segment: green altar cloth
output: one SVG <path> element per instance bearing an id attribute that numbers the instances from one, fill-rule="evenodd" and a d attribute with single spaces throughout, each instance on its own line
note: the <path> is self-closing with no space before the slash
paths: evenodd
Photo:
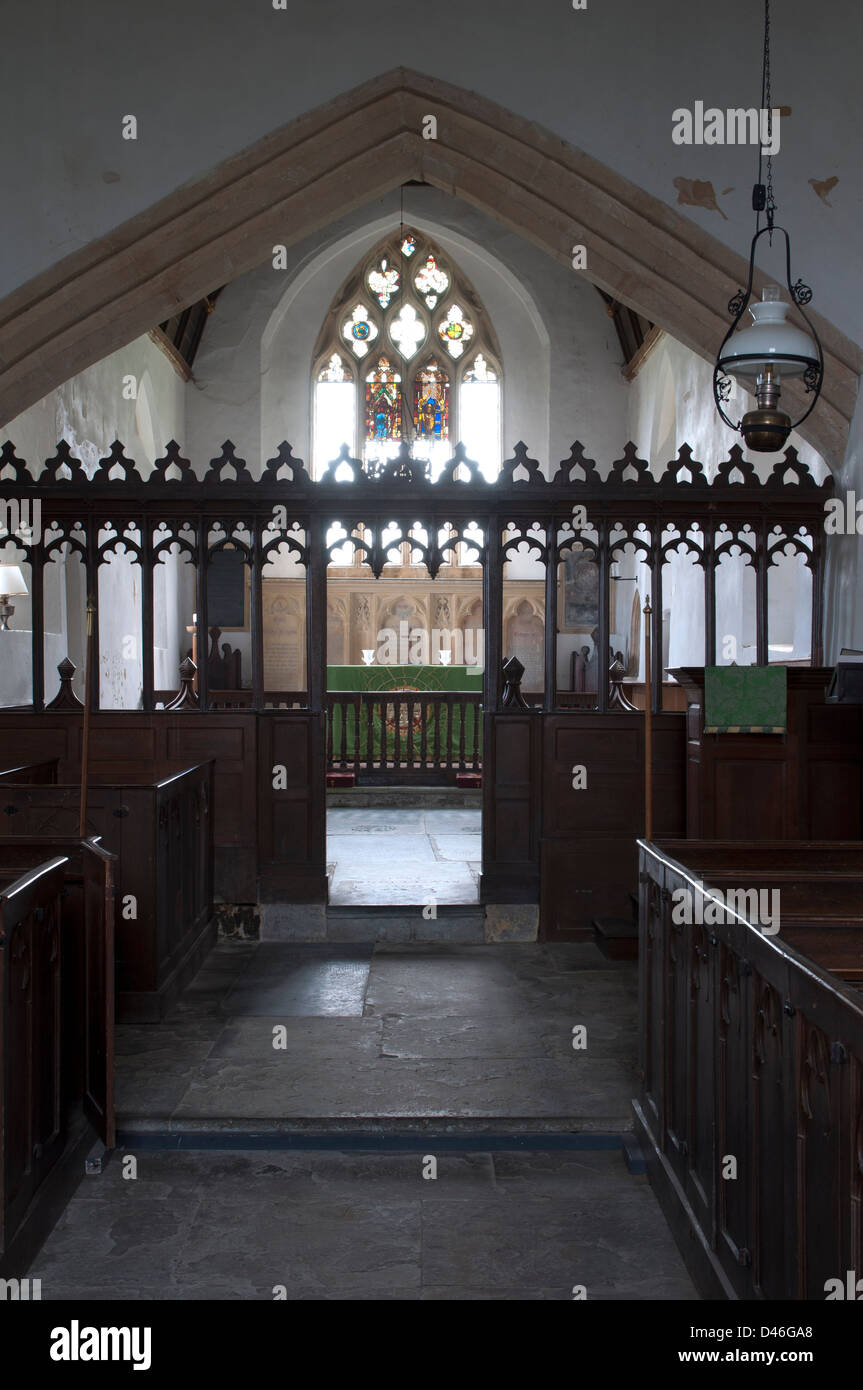
<path id="1" fill-rule="evenodd" d="M 787 724 L 787 668 L 783 666 L 720 666 L 705 667 L 704 733 L 785 733 Z"/>
<path id="2" fill-rule="evenodd" d="M 327 690 L 332 691 L 380 691 L 405 689 L 461 691 L 482 691 L 482 672 L 478 667 L 431 665 L 375 665 L 333 665 L 327 667 Z"/>

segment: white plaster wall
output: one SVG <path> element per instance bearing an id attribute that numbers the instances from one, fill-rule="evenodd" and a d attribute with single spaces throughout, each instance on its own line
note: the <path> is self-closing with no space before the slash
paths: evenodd
<path id="1" fill-rule="evenodd" d="M 734 443 L 743 443 L 721 421 L 713 403 L 711 366 L 670 336 L 662 333 L 631 384 L 628 401 L 631 437 L 658 476 L 683 443 L 688 443 L 711 479 Z M 810 597 L 795 564 L 781 562 L 770 586 L 770 642 L 790 646 L 792 651 L 771 651 L 770 660 L 799 660 L 809 656 L 811 643 L 807 617 Z M 674 562 L 673 575 L 666 570 L 666 584 L 674 594 L 669 665 L 703 663 L 704 638 L 701 570 Z M 722 583 L 717 585 L 717 615 L 718 661 L 723 662 L 721 642 L 726 635 L 736 638 L 738 665 L 754 662 L 754 593 L 752 577 L 743 578 L 735 564 L 733 577 L 723 568 Z M 789 440 L 818 483 L 830 475 L 823 458 L 793 431 Z M 753 463 L 760 478 L 767 478 L 783 454 L 759 454 L 744 449 L 744 457 Z M 728 412 L 733 418 L 754 407 L 754 399 L 737 386 Z M 670 594 L 663 592 L 664 605 Z"/>
<path id="2" fill-rule="evenodd" d="M 758 104 L 762 9 L 750 0 L 727 0 L 722 6 L 693 5 L 691 1 L 593 0 L 579 12 L 565 0 L 439 0 L 432 14 L 389 0 L 351 7 L 340 0 L 290 0 L 284 10 L 220 0 L 88 1 L 86 8 L 54 1 L 6 0 L 0 105 L 4 130 L 16 130 L 4 153 L 4 256 L 0 271 L 0 295 L 290 119 L 401 63 L 476 92 L 538 123 L 613 168 L 743 253 L 751 235 L 752 150 L 731 146 L 680 147 L 671 141 L 672 110 L 698 100 L 724 108 Z M 824 0 L 815 12 L 807 0 L 785 0 L 773 13 L 774 102 L 793 107 L 784 125 L 775 176 L 782 221 L 794 230 L 795 270 L 815 282 L 817 308 L 859 343 L 863 306 L 859 229 L 863 203 L 857 112 L 863 9 L 844 0 Z M 678 207 L 675 177 L 712 181 L 719 208 Z M 828 207 L 808 182 L 839 177 Z M 129 112 L 139 118 L 138 140 L 121 139 L 121 120 Z M 69 85 L 85 99 L 57 101 Z"/>
<path id="3" fill-rule="evenodd" d="M 713 477 L 720 463 L 729 457 L 729 448 L 735 443 L 743 445 L 741 436 L 733 434 L 718 416 L 713 399 L 713 367 L 684 345 L 663 332 L 651 349 L 631 384 L 628 399 L 629 435 L 657 475 L 662 473 L 666 464 L 675 457 L 680 444 L 689 443 L 695 458 L 701 461 L 709 478 Z M 819 483 L 830 474 L 822 456 L 793 431 L 788 441 Z M 783 454 L 760 454 L 744 448 L 744 457 L 753 463 L 761 479 L 768 477 Z M 734 418 L 755 407 L 754 398 L 737 386 L 728 408 L 729 415 Z"/>
<path id="4" fill-rule="evenodd" d="M 171 437 L 182 443 L 185 435 L 185 384 L 167 357 L 148 335 L 142 337 L 75 377 L 12 421 L 4 433 L 37 475 L 44 461 L 55 454 L 58 441 L 64 438 L 91 474 L 117 438 L 145 478 Z M 141 700 L 142 680 L 139 567 L 122 565 L 102 567 L 100 585 L 101 700 L 104 708 L 137 708 Z M 67 653 L 77 666 L 76 681 L 79 692 L 83 661 L 80 633 L 85 596 L 76 568 L 63 564 L 62 593 L 46 604 L 46 699 L 50 699 L 58 687 L 55 666 Z M 166 646 L 155 650 L 156 687 L 179 689 L 177 668 L 188 639 L 181 625 L 190 620 L 194 602 L 185 570 L 183 588 L 176 565 L 171 563 L 167 593 Z M 24 600 L 21 613 L 16 610 L 16 626 L 29 621 L 29 600 Z M 30 672 L 29 661 L 24 678 L 29 703 Z M 128 378 L 134 376 L 136 395 L 131 397 Z M 0 682 L 0 700 L 8 694 Z M 16 661 L 19 685 L 22 669 Z"/>
<path id="5" fill-rule="evenodd" d="M 863 565 L 861 561 L 862 536 L 855 533 L 845 535 L 826 535 L 825 593 L 825 661 L 829 664 L 835 661 L 842 647 L 863 648 Z M 836 495 L 845 501 L 851 491 L 856 499 L 863 501 L 863 395 L 858 393 L 856 409 L 852 420 L 845 460 L 835 480 Z"/>
<path id="6" fill-rule="evenodd" d="M 405 190 L 405 221 L 434 238 L 474 285 L 493 324 L 501 350 L 504 374 L 503 440 L 505 457 L 521 439 L 545 468 L 554 468 L 578 437 L 606 470 L 625 442 L 626 385 L 620 374 L 621 352 L 614 328 L 594 287 L 468 205 L 429 187 Z M 215 456 L 229 436 L 255 473 L 284 438 L 301 458 L 310 459 L 310 375 L 315 342 L 332 301 L 350 273 L 376 243 L 398 226 L 399 200 L 393 194 L 337 222 L 315 238 L 288 249 L 288 268 L 276 272 L 269 263 L 231 283 L 217 300 L 198 353 L 188 399 L 188 453 L 197 461 Z"/>
<path id="7" fill-rule="evenodd" d="M 12 441 L 20 458 L 26 459 L 36 473 L 44 460 L 55 455 L 57 443 L 63 438 L 91 473 L 116 439 L 124 445 L 126 456 L 136 462 L 139 472 L 145 477 L 171 437 L 182 443 L 185 435 L 185 384 L 163 351 L 146 334 L 77 375 L 10 422 L 2 434 Z M 139 394 L 134 400 L 124 395 L 124 378 L 134 376 Z"/>

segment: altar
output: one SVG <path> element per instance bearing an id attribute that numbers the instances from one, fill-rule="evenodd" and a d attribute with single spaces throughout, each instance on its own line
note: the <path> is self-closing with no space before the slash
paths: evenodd
<path id="1" fill-rule="evenodd" d="M 327 690 L 331 692 L 344 691 L 361 691 L 376 692 L 406 690 L 433 691 L 461 691 L 482 692 L 483 673 L 480 667 L 460 665 L 395 665 L 373 664 L 369 665 L 332 665 L 327 667 Z"/>

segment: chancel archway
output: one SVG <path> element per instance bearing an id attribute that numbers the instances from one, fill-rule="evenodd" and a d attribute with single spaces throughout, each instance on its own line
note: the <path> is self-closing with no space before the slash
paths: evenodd
<path id="1" fill-rule="evenodd" d="M 664 204 L 548 132 L 475 94 L 404 69 L 395 69 L 288 124 L 213 171 L 205 180 L 184 187 L 12 293 L 0 306 L 6 360 L 0 376 L 0 418 L 9 420 L 62 382 L 235 277 L 273 257 L 274 247 L 293 243 L 391 189 L 412 180 L 428 183 L 465 199 L 569 266 L 574 241 L 590 243 L 589 279 L 710 360 L 728 325 L 723 308 L 745 277 L 745 261 Z M 825 351 L 825 388 L 818 408 L 802 432 L 834 467 L 842 460 L 855 400 L 860 353 L 843 335 L 815 314 Z M 440 114 L 436 141 L 422 140 L 422 120 L 431 100 Z"/>

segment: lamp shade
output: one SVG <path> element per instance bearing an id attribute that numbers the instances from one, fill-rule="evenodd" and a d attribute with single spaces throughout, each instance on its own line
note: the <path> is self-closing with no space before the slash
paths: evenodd
<path id="1" fill-rule="evenodd" d="M 17 566 L 0 565 L 0 597 L 14 597 L 27 595 L 28 591 L 21 569 Z"/>
<path id="2" fill-rule="evenodd" d="M 730 337 L 718 361 L 720 369 L 733 375 L 755 378 L 763 372 L 766 366 L 772 366 L 776 373 L 787 376 L 801 376 L 811 368 L 818 368 L 820 360 L 816 344 L 808 333 L 786 321 L 790 305 L 776 297 L 778 291 L 776 287 L 769 287 L 762 302 L 749 305 L 749 310 L 754 322 Z"/>

